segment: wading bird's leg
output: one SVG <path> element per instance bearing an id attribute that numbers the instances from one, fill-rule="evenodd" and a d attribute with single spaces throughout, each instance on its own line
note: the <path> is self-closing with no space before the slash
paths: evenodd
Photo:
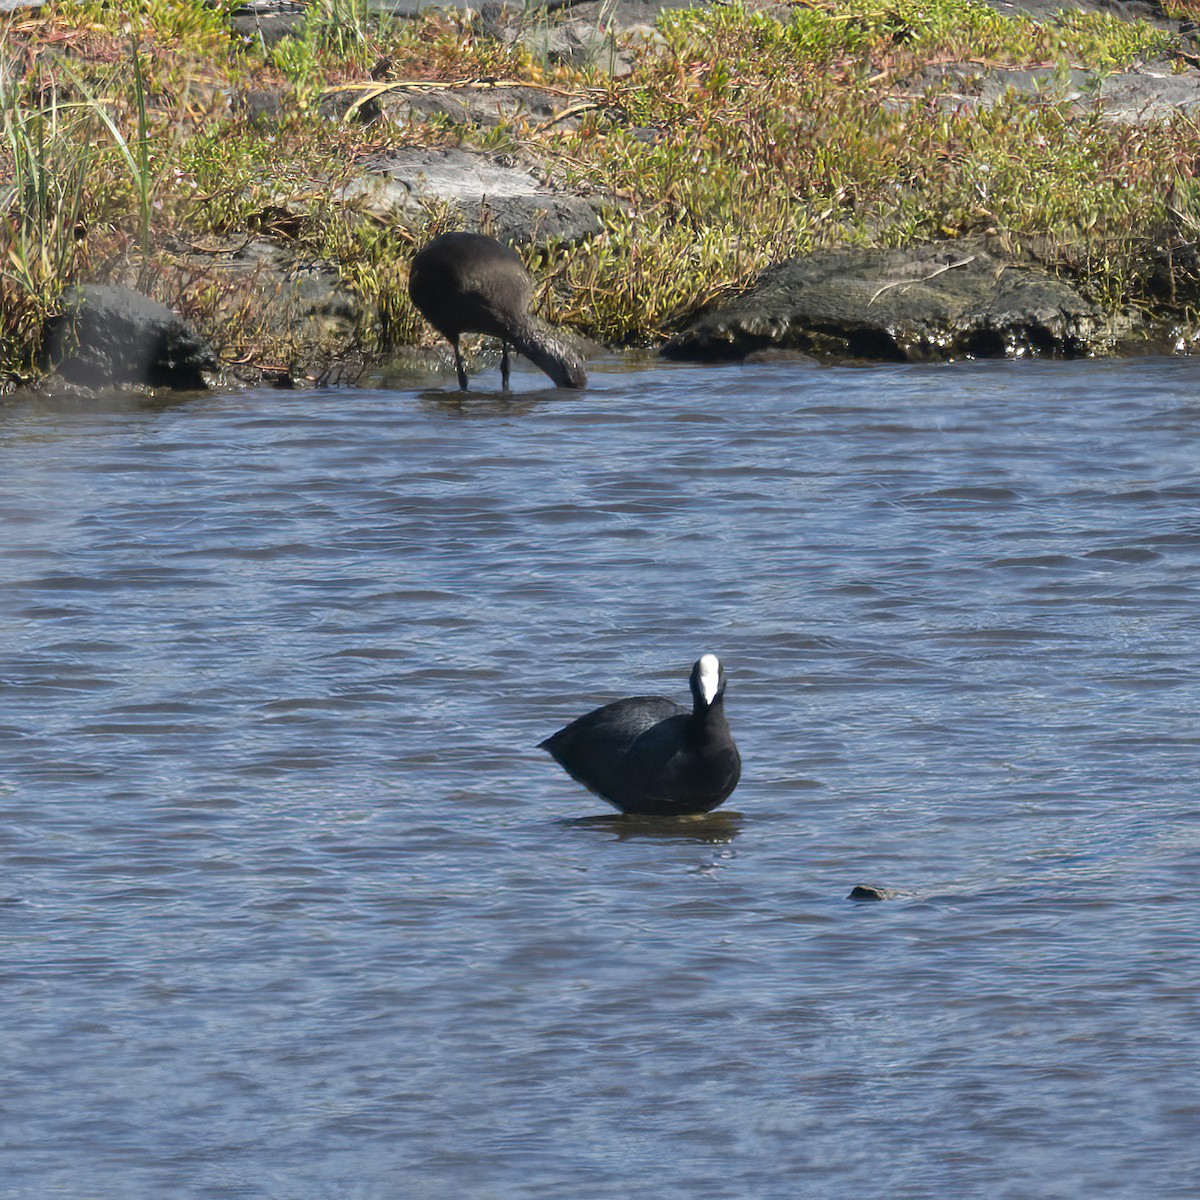
<path id="1" fill-rule="evenodd" d="M 454 353 L 456 368 L 460 389 L 464 391 L 468 390 L 468 380 L 466 371 L 457 339 L 452 342 Z"/>

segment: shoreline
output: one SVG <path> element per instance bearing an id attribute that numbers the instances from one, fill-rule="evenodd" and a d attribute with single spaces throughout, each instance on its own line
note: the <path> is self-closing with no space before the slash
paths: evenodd
<path id="1" fill-rule="evenodd" d="M 401 19 L 340 5 L 276 7 L 224 14 L 192 0 L 168 0 L 139 26 L 89 1 L 10 14 L 2 73 L 10 182 L 0 247 L 10 266 L 0 286 L 0 374 L 11 385 L 56 386 L 43 332 L 82 283 L 127 286 L 162 304 L 212 351 L 204 376 L 213 385 L 337 381 L 399 361 L 448 361 L 406 296 L 407 262 L 417 245 L 447 228 L 480 228 L 518 246 L 539 284 L 538 311 L 588 344 L 662 350 L 674 357 L 734 358 L 777 348 L 831 360 L 937 361 L 959 357 L 1190 353 L 1200 336 L 1200 187 L 1193 177 L 1200 159 L 1200 62 L 1187 16 L 1158 5 L 1014 6 L 959 0 L 888 6 L 863 0 L 685 9 L 638 3 L 570 5 L 548 12 L 430 10 Z"/>

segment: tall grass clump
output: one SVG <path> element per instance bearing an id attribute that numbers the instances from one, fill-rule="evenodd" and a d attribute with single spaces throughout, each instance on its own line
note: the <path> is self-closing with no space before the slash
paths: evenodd
<path id="1" fill-rule="evenodd" d="M 166 155 L 151 126 L 143 59 L 137 37 L 132 35 L 122 70 L 127 74 L 114 93 L 128 97 L 124 104 L 99 95 L 69 66 L 39 72 L 21 81 L 0 77 L 0 333 L 0 372 L 10 374 L 25 367 L 36 333 L 66 286 L 88 277 L 98 257 L 109 259 L 135 249 L 142 284 L 152 256 L 152 226 Z M 122 76 L 114 71 L 106 77 L 110 86 Z"/>
<path id="2" fill-rule="evenodd" d="M 19 86 L 0 75 L 0 374 L 10 374 L 27 366 L 27 350 L 46 316 L 52 311 L 64 283 L 74 277 L 83 248 L 88 214 L 88 192 L 95 166 L 94 122 L 88 113 L 62 101 L 53 84 L 46 89 L 41 107 L 27 106 Z"/>

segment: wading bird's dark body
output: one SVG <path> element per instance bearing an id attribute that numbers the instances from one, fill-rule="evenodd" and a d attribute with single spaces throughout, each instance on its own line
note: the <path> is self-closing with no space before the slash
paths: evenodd
<path id="1" fill-rule="evenodd" d="M 482 333 L 502 340 L 501 374 L 503 387 L 509 388 L 509 346 L 531 360 L 560 387 L 580 388 L 586 385 L 586 374 L 579 357 L 552 327 L 530 312 L 534 284 L 517 252 L 489 236 L 467 232 L 440 234 L 415 254 L 410 270 L 409 291 L 415 306 L 452 345 L 460 388 L 466 391 L 468 384 L 459 342 L 462 333 Z"/>
<path id="2" fill-rule="evenodd" d="M 582 716 L 540 744 L 573 778 L 627 814 L 680 815 L 704 813 L 716 808 L 732 793 L 740 777 L 740 757 L 724 715 L 725 672 L 714 655 L 708 654 L 695 663 L 689 680 L 694 703 L 690 709 L 662 697 L 633 697 L 613 702 Z"/>

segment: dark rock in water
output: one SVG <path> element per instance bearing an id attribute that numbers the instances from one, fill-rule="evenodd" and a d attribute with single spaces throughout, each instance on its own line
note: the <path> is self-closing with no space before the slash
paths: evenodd
<path id="1" fill-rule="evenodd" d="M 210 346 L 170 309 L 129 288 L 105 285 L 82 285 L 64 295 L 65 312 L 46 321 L 42 341 L 42 365 L 68 381 L 88 387 L 103 387 L 119 384 L 139 384 L 163 388 L 196 389 L 208 386 L 203 372 L 218 370 L 219 363 Z"/>
<path id="2" fill-rule="evenodd" d="M 860 885 L 855 886 L 848 895 L 847 899 L 858 901 L 880 901 L 896 898 L 900 894 L 892 889 L 871 885 Z"/>
<path id="3" fill-rule="evenodd" d="M 787 348 L 824 357 L 923 362 L 985 357 L 1078 357 L 1110 349 L 1115 337 L 1111 320 L 1066 283 L 1041 270 L 1001 260 L 980 247 L 955 244 L 882 251 L 843 250 L 823 252 L 768 268 L 748 292 L 733 297 L 696 317 L 664 347 L 663 354 L 676 359 L 741 359 L 766 347 Z"/>

